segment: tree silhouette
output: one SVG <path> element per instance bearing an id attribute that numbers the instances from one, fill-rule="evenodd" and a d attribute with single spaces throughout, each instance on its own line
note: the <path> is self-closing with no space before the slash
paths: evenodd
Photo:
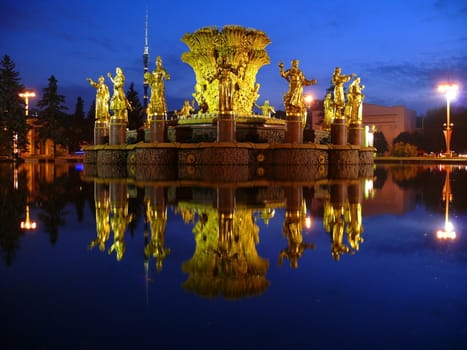
<path id="1" fill-rule="evenodd" d="M 128 118 L 129 122 L 128 127 L 131 130 L 137 130 L 144 126 L 144 120 L 145 116 L 144 109 L 139 99 L 138 93 L 134 88 L 134 83 L 131 83 L 126 95 L 128 100 L 132 106 L 132 110 L 129 111 Z"/>
<path id="2" fill-rule="evenodd" d="M 53 155 L 56 156 L 56 145 L 60 144 L 67 147 L 68 143 L 65 130 L 66 126 L 67 116 L 64 111 L 68 108 L 65 105 L 65 96 L 58 94 L 58 82 L 53 75 L 48 79 L 49 83 L 48 87 L 43 89 L 42 99 L 38 101 L 37 106 L 41 109 L 39 113 L 39 120 L 42 125 L 39 132 L 39 137 L 43 142 L 47 139 L 51 139 L 53 143 Z"/>
<path id="3" fill-rule="evenodd" d="M 24 90 L 24 86 L 20 82 L 20 77 L 19 73 L 15 71 L 15 64 L 7 54 L 0 62 L 0 106 L 1 110 L 0 117 L 0 155 L 12 155 L 13 149 L 13 140 L 15 133 L 17 136 L 17 144 L 20 150 L 24 151 L 27 150 L 27 143 L 26 136 L 28 130 L 25 117 L 23 102 L 19 96 L 19 93 Z"/>
<path id="4" fill-rule="evenodd" d="M 374 146 L 377 150 L 377 154 L 383 155 L 384 153 L 388 151 L 388 143 L 383 133 L 381 132 L 375 132 L 374 135 Z"/>

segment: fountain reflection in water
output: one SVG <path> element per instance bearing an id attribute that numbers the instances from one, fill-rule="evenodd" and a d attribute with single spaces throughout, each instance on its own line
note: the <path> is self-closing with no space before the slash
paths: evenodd
<path id="1" fill-rule="evenodd" d="M 96 226 L 96 237 L 90 244 L 90 249 L 98 244 L 100 251 L 115 252 L 118 262 L 125 257 L 125 233 L 132 218 L 128 211 L 128 183 L 144 189 L 145 217 L 145 244 L 144 251 L 146 274 L 153 259 L 157 271 L 162 271 L 164 260 L 177 248 L 165 246 L 165 239 L 169 207 L 182 218 L 185 225 L 191 225 L 196 245 L 192 258 L 183 264 L 182 270 L 189 275 L 182 288 L 202 296 L 220 296 L 229 299 L 263 294 L 269 285 L 266 275 L 269 268 L 268 260 L 259 256 L 256 247 L 260 240 L 259 219 L 266 224 L 279 210 L 284 213 L 282 232 L 287 245 L 276 254 L 280 266 L 287 260 L 293 269 L 299 268 L 299 261 L 306 252 L 315 248 L 315 244 L 304 237 L 303 232 L 308 229 L 310 220 L 316 225 L 321 212 L 313 212 L 311 203 L 316 199 L 324 203 L 322 223 L 330 238 L 330 253 L 337 262 L 343 254 L 355 254 L 363 243 L 362 204 L 365 185 L 372 182 L 372 177 L 359 175 L 359 167 L 339 170 L 339 176 L 329 177 L 322 175 L 311 180 L 291 180 L 283 172 L 276 173 L 277 180 L 261 177 L 247 181 L 230 181 L 231 176 L 226 176 L 224 180 L 211 174 L 225 174 L 233 169 L 223 167 L 192 168 L 189 172 L 194 178 L 181 180 L 170 180 L 172 173 L 162 175 L 159 181 L 136 180 L 129 178 L 96 178 L 92 176 L 84 177 L 86 181 L 94 183 Z M 207 181 L 196 177 L 208 173 L 213 180 Z M 122 174 L 120 170 L 107 169 L 105 173 Z M 246 166 L 238 171 L 248 173 L 250 167 Z M 348 174 L 351 178 L 343 178 L 342 174 Z M 88 167 L 91 174 L 96 170 Z"/>

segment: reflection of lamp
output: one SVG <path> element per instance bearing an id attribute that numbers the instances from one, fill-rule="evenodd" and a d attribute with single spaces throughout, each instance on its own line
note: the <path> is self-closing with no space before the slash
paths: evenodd
<path id="1" fill-rule="evenodd" d="M 450 121 L 450 101 L 454 99 L 456 96 L 459 88 L 457 84 L 442 84 L 438 86 L 438 91 L 446 95 L 447 108 L 446 121 L 444 133 L 446 145 L 446 155 L 449 156 L 451 155 L 450 144 L 451 140 L 452 128 L 453 124 Z"/>
<path id="2" fill-rule="evenodd" d="M 21 229 L 28 230 L 35 230 L 37 227 L 37 223 L 34 221 L 30 219 L 30 214 L 29 205 L 26 205 L 26 216 L 24 221 L 21 221 L 20 225 Z"/>
<path id="3" fill-rule="evenodd" d="M 444 229 L 438 230 L 436 234 L 438 239 L 449 239 L 454 240 L 456 237 L 456 233 L 453 225 L 449 220 L 449 204 L 452 200 L 452 194 L 450 184 L 450 176 L 451 168 L 447 166 L 446 171 L 446 176 L 444 185 L 443 190 L 443 199 L 446 203 L 445 208 L 445 220 Z"/>

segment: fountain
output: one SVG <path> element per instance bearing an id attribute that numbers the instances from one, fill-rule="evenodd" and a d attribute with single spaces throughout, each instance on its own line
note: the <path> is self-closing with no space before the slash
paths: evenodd
<path id="1" fill-rule="evenodd" d="M 125 114 L 121 109 L 124 104 L 109 104 L 113 113 L 110 117 L 110 131 L 102 130 L 102 120 L 96 121 L 96 135 L 109 135 L 109 144 L 105 143 L 106 137 L 95 137 L 95 145 L 86 147 L 84 161 L 89 175 L 103 177 L 133 177 L 140 180 L 189 179 L 231 181 L 245 181 L 264 178 L 308 180 L 330 176 L 344 178 L 372 174 L 374 148 L 363 146 L 361 116 L 362 86 L 358 85 L 360 78 L 355 78 L 345 100 L 342 85 L 356 75 L 342 81 L 336 73 L 332 76 L 336 86 L 333 103 L 326 104 L 326 128 L 320 132 L 329 136 L 313 140 L 302 140 L 306 116 L 306 109 L 303 98 L 303 86 L 316 84 L 316 79 L 307 79 L 298 67 L 298 60 L 293 60 L 291 68 L 286 70 L 283 63 L 279 63 L 279 74 L 289 83 L 289 90 L 284 95 L 285 119 L 277 119 L 269 115 L 267 109 L 260 115 L 253 114 L 253 109 L 259 97 L 260 84 L 255 80 L 259 69 L 271 62 L 265 48 L 272 42 L 263 31 L 230 25 L 222 28 L 208 27 L 184 35 L 182 40 L 188 47 L 189 51 L 182 54 L 181 59 L 193 68 L 195 80 L 192 105 L 185 99 L 185 105 L 175 121 L 167 119 L 164 86 L 163 80 L 169 80 L 170 76 L 162 66 L 162 60 L 158 56 L 155 71 L 145 73 L 145 81 L 151 86 L 151 98 L 147 111 L 145 141 L 134 144 L 126 144 L 121 135 L 126 131 Z M 113 101 L 119 97 L 121 86 L 116 87 L 115 76 Z M 199 105 L 195 114 L 194 101 Z"/>

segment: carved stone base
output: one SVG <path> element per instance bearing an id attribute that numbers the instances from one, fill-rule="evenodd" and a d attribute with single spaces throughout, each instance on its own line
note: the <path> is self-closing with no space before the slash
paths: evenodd
<path id="1" fill-rule="evenodd" d="M 112 145 L 122 145 L 126 144 L 126 137 L 127 121 L 123 119 L 121 119 L 111 118 L 109 126 L 109 144 Z"/>
<path id="2" fill-rule="evenodd" d="M 336 118 L 332 124 L 331 125 L 331 143 L 337 145 L 346 145 L 347 143 L 347 127 L 345 119 L 341 118 Z"/>
<path id="3" fill-rule="evenodd" d="M 363 130 L 364 130 L 361 126 L 361 124 L 353 124 L 355 125 L 350 125 L 349 130 L 348 140 L 349 144 L 353 145 L 362 146 L 363 144 Z"/>
<path id="4" fill-rule="evenodd" d="M 303 143 L 303 131 L 301 119 L 303 118 L 299 115 L 287 115 L 286 117 L 285 130 L 285 142 L 288 143 L 294 143 L 299 144 Z"/>
<path id="5" fill-rule="evenodd" d="M 100 145 L 107 144 L 109 141 L 109 124 L 105 121 L 95 121 L 94 132 L 94 145 Z"/>
<path id="6" fill-rule="evenodd" d="M 233 113 L 227 113 L 223 114 L 219 114 L 217 122 L 217 142 L 234 142 L 236 133 L 235 126 L 235 119 Z"/>
<path id="7" fill-rule="evenodd" d="M 164 114 L 162 115 L 158 115 L 150 116 L 148 122 L 149 120 L 149 142 L 166 142 L 166 115 Z"/>

